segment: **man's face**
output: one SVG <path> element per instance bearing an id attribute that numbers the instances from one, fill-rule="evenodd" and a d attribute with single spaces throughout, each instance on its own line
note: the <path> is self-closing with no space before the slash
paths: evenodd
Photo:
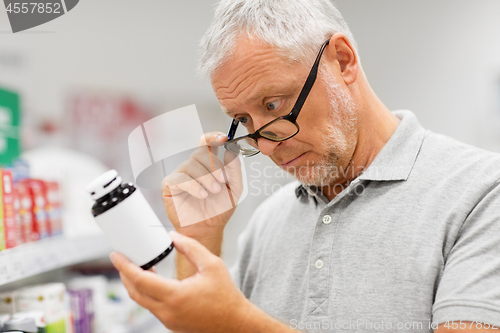
<path id="1" fill-rule="evenodd" d="M 297 135 L 283 142 L 273 142 L 260 137 L 258 141 L 260 151 L 271 158 L 277 166 L 292 174 L 303 184 L 321 186 L 327 185 L 344 178 L 342 174 L 349 164 L 357 142 L 357 114 L 354 103 L 345 88 L 338 84 L 339 80 L 326 66 L 320 66 L 318 77 L 297 119 L 300 130 Z M 244 39 L 239 42 L 233 54 L 211 78 L 213 88 L 217 97 L 225 112 L 232 118 L 238 118 L 241 126 L 245 126 L 248 132 L 252 133 L 265 124 L 290 112 L 311 69 L 301 64 L 294 64 L 279 55 L 274 48 L 257 40 Z"/>

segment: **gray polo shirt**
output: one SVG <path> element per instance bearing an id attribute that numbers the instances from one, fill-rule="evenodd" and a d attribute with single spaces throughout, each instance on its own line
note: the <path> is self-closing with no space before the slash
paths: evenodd
<path id="1" fill-rule="evenodd" d="M 486 323 L 500 328 L 500 156 L 423 129 L 411 111 L 395 111 L 395 115 L 402 119 L 396 131 L 369 167 L 330 203 L 321 193 L 294 182 L 282 188 L 259 206 L 239 241 L 240 258 L 233 270 L 235 281 L 249 300 L 269 314 L 295 329 L 310 332 L 431 332 L 437 323 L 449 322 L 450 327 L 460 325 L 460 321 L 474 321 L 475 328 Z"/>

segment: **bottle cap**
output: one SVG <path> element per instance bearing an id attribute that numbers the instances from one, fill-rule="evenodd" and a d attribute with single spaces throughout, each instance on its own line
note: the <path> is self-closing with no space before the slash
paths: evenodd
<path id="1" fill-rule="evenodd" d="M 116 170 L 110 170 L 100 176 L 89 184 L 86 189 L 91 195 L 92 199 L 96 200 L 100 198 L 109 193 L 116 188 L 122 183 L 122 179 L 118 174 Z"/>
<path id="2" fill-rule="evenodd" d="M 17 332 L 19 331 L 25 333 L 37 333 L 38 329 L 33 318 L 16 318 L 8 321 L 4 323 L 4 325 L 2 328 L 2 332 Z"/>

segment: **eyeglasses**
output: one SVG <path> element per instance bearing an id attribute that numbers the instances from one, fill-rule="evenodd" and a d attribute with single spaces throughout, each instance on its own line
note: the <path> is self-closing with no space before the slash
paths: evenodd
<path id="1" fill-rule="evenodd" d="M 300 129 L 296 120 L 316 79 L 321 57 L 325 48 L 329 44 L 330 38 L 323 43 L 304 85 L 294 106 L 289 114 L 275 119 L 261 127 L 253 133 L 236 138 L 234 138 L 239 122 L 235 117 L 232 122 L 228 134 L 228 141 L 223 145 L 226 149 L 236 154 L 242 154 L 243 158 L 253 156 L 259 153 L 258 142 L 258 138 L 264 138 L 271 141 L 278 142 L 284 141 L 289 139 L 296 135 Z"/>

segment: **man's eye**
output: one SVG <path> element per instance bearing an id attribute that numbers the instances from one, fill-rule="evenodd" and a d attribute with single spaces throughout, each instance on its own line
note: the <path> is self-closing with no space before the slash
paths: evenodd
<path id="1" fill-rule="evenodd" d="M 278 101 L 274 101 L 272 102 L 266 103 L 266 107 L 270 110 L 274 110 L 278 109 L 282 102 L 281 100 L 276 100 Z"/>
<path id="2" fill-rule="evenodd" d="M 237 117 L 236 119 L 242 124 L 244 125 L 248 123 L 249 121 L 247 117 Z"/>

